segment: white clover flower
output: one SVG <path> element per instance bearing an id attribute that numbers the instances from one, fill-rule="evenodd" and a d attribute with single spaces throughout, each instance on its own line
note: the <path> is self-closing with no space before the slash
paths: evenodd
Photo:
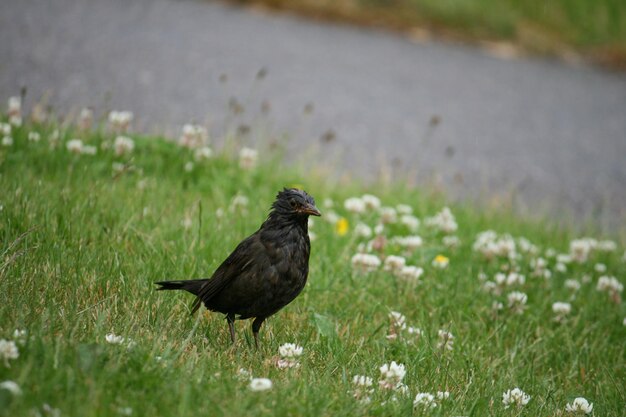
<path id="1" fill-rule="evenodd" d="M 399 245 L 409 250 L 413 250 L 422 246 L 423 244 L 423 240 L 420 236 L 414 235 L 412 236 L 400 236 L 394 237 L 393 241 Z"/>
<path id="2" fill-rule="evenodd" d="M 184 167 L 183 167 L 185 172 L 189 172 L 193 171 L 194 167 L 194 163 L 190 161 L 189 161 L 185 163 Z"/>
<path id="3" fill-rule="evenodd" d="M 28 136 L 28 140 L 32 142 L 39 142 L 41 138 L 41 135 L 37 132 L 31 131 L 33 132 L 29 132 Z"/>
<path id="4" fill-rule="evenodd" d="M 400 223 L 405 226 L 412 232 L 414 232 L 419 228 L 420 224 L 420 220 L 416 217 L 410 214 L 403 214 L 400 218 Z"/>
<path id="5" fill-rule="evenodd" d="M 593 410 L 593 403 L 589 403 L 585 398 L 581 397 L 577 397 L 571 404 L 567 403 L 565 408 L 567 413 L 575 413 L 580 415 L 585 414 L 591 414 Z"/>
<path id="6" fill-rule="evenodd" d="M 564 302 L 555 302 L 552 306 L 552 311 L 556 314 L 555 321 L 560 322 L 564 320 L 566 316 L 570 314 L 572 308 L 570 303 Z"/>
<path id="7" fill-rule="evenodd" d="M 413 209 L 410 205 L 404 204 L 398 204 L 396 207 L 398 214 L 403 215 L 412 215 L 413 213 Z"/>
<path id="8" fill-rule="evenodd" d="M 508 390 L 503 393 L 502 399 L 505 409 L 514 406 L 520 408 L 526 405 L 530 401 L 531 397 L 518 388 L 514 388 L 513 390 Z"/>
<path id="9" fill-rule="evenodd" d="M 384 268 L 382 268 L 386 271 L 395 271 L 399 270 L 404 267 L 406 263 L 406 259 L 404 257 L 400 256 L 391 255 L 384 259 Z"/>
<path id="10" fill-rule="evenodd" d="M 525 276 L 521 274 L 514 272 L 510 272 L 506 277 L 506 284 L 507 286 L 520 285 L 524 285 L 525 283 Z"/>
<path id="11" fill-rule="evenodd" d="M 399 278 L 409 281 L 417 281 L 423 275 L 424 271 L 421 267 L 411 266 L 405 266 L 395 272 L 395 275 Z"/>
<path id="12" fill-rule="evenodd" d="M 415 338 L 419 338 L 419 337 L 423 336 L 424 333 L 422 329 L 415 327 L 408 326 L 406 330 L 407 330 L 407 333 Z"/>
<path id="13" fill-rule="evenodd" d="M 599 273 L 603 273 L 606 272 L 607 268 L 605 264 L 601 263 L 596 263 L 594 266 L 594 270 Z"/>
<path id="14" fill-rule="evenodd" d="M 126 339 L 123 337 L 119 335 L 115 335 L 114 333 L 110 333 L 105 336 L 105 338 L 106 342 L 112 344 L 120 345 L 124 343 Z"/>
<path id="15" fill-rule="evenodd" d="M 120 156 L 131 153 L 135 146 L 134 141 L 130 138 L 126 136 L 120 136 L 117 136 L 114 142 L 114 149 L 116 156 Z"/>
<path id="16" fill-rule="evenodd" d="M 83 145 L 81 149 L 80 153 L 84 155 L 95 155 L 97 152 L 97 148 L 96 146 L 88 145 Z"/>
<path id="17" fill-rule="evenodd" d="M 482 283 L 481 288 L 484 292 L 495 295 L 499 295 L 503 292 L 502 291 L 501 287 L 496 284 L 495 282 L 491 281 L 486 281 Z"/>
<path id="18" fill-rule="evenodd" d="M 617 245 L 614 241 L 610 240 L 601 240 L 603 241 L 598 241 L 596 244 L 596 248 L 598 251 L 607 252 L 612 252 L 616 250 L 617 249 Z"/>
<path id="19" fill-rule="evenodd" d="M 131 416 L 133 412 L 133 409 L 130 407 L 118 407 L 117 410 L 118 414 L 124 415 L 127 416 Z"/>
<path id="20" fill-rule="evenodd" d="M 430 393 L 418 393 L 415 398 L 413 402 L 413 406 L 417 408 L 419 407 L 427 409 L 431 409 L 437 407 L 437 404 L 435 400 L 435 396 Z"/>
<path id="21" fill-rule="evenodd" d="M 579 290 L 580 290 L 581 286 L 580 282 L 574 279 L 567 279 L 564 283 L 565 288 L 567 288 L 567 289 L 575 292 Z"/>
<path id="22" fill-rule="evenodd" d="M 449 258 L 443 255 L 439 254 L 434 258 L 432 262 L 432 266 L 439 269 L 446 269 L 449 264 Z"/>
<path id="23" fill-rule="evenodd" d="M 288 358 L 295 358 L 301 356 L 303 352 L 303 347 L 293 343 L 285 343 L 279 347 L 279 353 L 281 357 Z"/>
<path id="24" fill-rule="evenodd" d="M 443 245 L 449 248 L 455 248 L 459 246 L 461 242 L 460 243 L 460 239 L 457 236 L 453 235 L 447 235 L 442 238 L 442 241 Z"/>
<path id="25" fill-rule="evenodd" d="M 354 398 L 364 403 L 369 403 L 371 400 L 370 396 L 373 392 L 373 387 L 372 389 L 373 381 L 371 377 L 360 375 L 354 375 L 352 382 L 355 387 L 352 393 Z"/>
<path id="26" fill-rule="evenodd" d="M 243 147 L 239 153 L 239 167 L 245 170 L 250 170 L 255 168 L 257 164 L 258 158 L 258 151 L 247 147 Z"/>
<path id="27" fill-rule="evenodd" d="M 10 136 L 12 132 L 12 126 L 9 124 L 0 122 L 0 135 L 6 136 Z"/>
<path id="28" fill-rule="evenodd" d="M 450 394 L 448 391 L 438 391 L 436 394 L 436 398 L 441 401 L 445 400 L 449 398 Z"/>
<path id="29" fill-rule="evenodd" d="M 526 253 L 533 255 L 537 254 L 539 251 L 537 246 L 530 242 L 527 238 L 521 237 L 517 239 L 517 246 L 521 252 Z"/>
<path id="30" fill-rule="evenodd" d="M 380 199 L 376 196 L 369 194 L 364 194 L 361 198 L 361 199 L 364 204 L 366 209 L 371 210 L 376 210 L 380 208 L 381 207 L 381 203 Z"/>
<path id="31" fill-rule="evenodd" d="M 379 210 L 381 224 L 395 224 L 397 221 L 397 214 L 396 210 L 392 207 L 381 207 Z"/>
<path id="32" fill-rule="evenodd" d="M 623 290 L 623 284 L 617 280 L 614 276 L 601 276 L 598 280 L 597 287 L 596 287 L 598 291 L 607 293 L 613 302 L 617 304 L 621 303 L 621 297 L 620 295 Z"/>
<path id="33" fill-rule="evenodd" d="M 453 350 L 454 338 L 453 334 L 451 332 L 444 330 L 439 330 L 438 333 L 438 342 L 437 346 L 439 349 L 452 351 Z"/>
<path id="34" fill-rule="evenodd" d="M 193 124 L 185 124 L 182 129 L 182 134 L 179 140 L 179 145 L 190 149 L 194 149 L 204 147 L 208 139 L 208 133 L 207 129 L 202 126 Z"/>
<path id="35" fill-rule="evenodd" d="M 353 378 L 353 384 L 358 386 L 367 387 L 371 387 L 373 384 L 373 380 L 371 377 L 360 375 L 355 375 Z"/>
<path id="36" fill-rule="evenodd" d="M 10 96 L 8 100 L 8 113 L 9 115 L 20 114 L 21 112 L 21 97 L 17 96 Z"/>
<path id="37" fill-rule="evenodd" d="M 17 383 L 13 381 L 8 380 L 0 383 L 0 390 L 4 390 L 9 391 L 12 395 L 17 396 L 18 396 L 22 395 L 22 391 L 20 387 Z"/>
<path id="38" fill-rule="evenodd" d="M 459 229 L 454 216 L 448 207 L 444 207 L 441 211 L 434 216 L 426 219 L 425 223 L 429 226 L 436 228 L 441 231 L 445 233 L 452 233 Z"/>
<path id="39" fill-rule="evenodd" d="M 340 217 L 337 213 L 331 210 L 330 210 L 324 213 L 323 221 L 324 220 L 329 223 L 334 225 L 335 224 L 339 221 Z"/>
<path id="40" fill-rule="evenodd" d="M 23 345 L 27 342 L 28 334 L 27 330 L 23 329 L 15 329 L 13 334 L 13 338 L 15 339 L 18 344 Z"/>
<path id="41" fill-rule="evenodd" d="M 236 194 L 231 201 L 230 206 L 230 211 L 244 210 L 248 207 L 249 203 L 249 199 L 246 195 Z"/>
<path id="42" fill-rule="evenodd" d="M 527 296 L 524 292 L 515 291 L 508 294 L 507 297 L 508 302 L 508 306 L 514 313 L 518 314 L 522 314 L 526 308 Z"/>
<path id="43" fill-rule="evenodd" d="M 364 273 L 374 271 L 381 265 L 380 259 L 375 255 L 360 253 L 353 255 L 351 260 L 352 266 L 359 271 Z"/>
<path id="44" fill-rule="evenodd" d="M 381 374 L 381 378 L 379 381 L 379 386 L 384 389 L 395 389 L 402 381 L 406 373 L 405 366 L 402 364 L 397 364 L 394 360 L 390 364 L 386 364 L 382 365 L 379 369 Z"/>
<path id="45" fill-rule="evenodd" d="M 109 122 L 114 130 L 120 132 L 126 132 L 134 118 L 133 113 L 128 111 L 114 111 L 109 112 Z"/>
<path id="46" fill-rule="evenodd" d="M 9 360 L 15 360 L 19 358 L 19 351 L 17 346 L 14 341 L 4 340 L 6 339 L 0 339 L 0 359 L 3 360 L 6 367 L 10 367 Z"/>
<path id="47" fill-rule="evenodd" d="M 354 233 L 357 237 L 370 238 L 372 235 L 372 231 L 371 227 L 361 222 L 359 222 L 355 225 L 354 229 Z"/>
<path id="48" fill-rule="evenodd" d="M 86 130 L 90 129 L 92 124 L 94 115 L 93 116 L 93 111 L 89 108 L 82 108 L 79 114 L 78 120 L 78 124 L 81 129 Z"/>
<path id="49" fill-rule="evenodd" d="M 2 139 L 2 146 L 8 147 L 13 145 L 14 141 L 12 137 L 10 136 L 4 136 Z"/>
<path id="50" fill-rule="evenodd" d="M 194 158 L 196 161 L 200 161 L 209 159 L 213 156 L 213 152 L 211 148 L 207 146 L 202 146 L 204 147 L 197 148 L 194 152 Z"/>
<path id="51" fill-rule="evenodd" d="M 556 261 L 559 263 L 568 264 L 572 262 L 572 257 L 568 254 L 559 254 L 558 256 L 557 254 Z"/>
<path id="52" fill-rule="evenodd" d="M 497 301 L 493 301 L 492 306 L 492 311 L 493 309 L 495 313 L 496 312 L 502 310 L 504 307 L 502 303 Z"/>
<path id="53" fill-rule="evenodd" d="M 323 204 L 323 207 L 327 209 L 330 209 L 334 207 L 334 201 L 330 198 L 325 198 L 322 204 Z"/>
<path id="54" fill-rule="evenodd" d="M 255 392 L 265 391 L 271 389 L 273 385 L 271 380 L 267 378 L 252 378 L 249 385 L 249 389 Z"/>
<path id="55" fill-rule="evenodd" d="M 361 214 L 365 212 L 366 208 L 365 202 L 360 198 L 356 197 L 352 197 L 347 199 L 344 201 L 344 208 L 350 212 L 357 214 Z"/>
<path id="56" fill-rule="evenodd" d="M 406 328 L 406 317 L 399 312 L 393 311 L 389 314 L 390 323 L 389 332 L 386 337 L 390 340 L 394 340 L 398 338 L 400 334 L 400 332 Z"/>
<path id="57" fill-rule="evenodd" d="M 243 368 L 239 368 L 236 373 L 236 377 L 240 380 L 245 381 L 249 380 L 253 377 L 252 376 L 251 372 L 247 369 Z"/>
<path id="58" fill-rule="evenodd" d="M 583 238 L 570 241 L 570 255 L 572 259 L 579 263 L 583 263 L 586 262 L 592 250 L 596 247 L 597 243 L 596 239 L 588 238 Z"/>
<path id="59" fill-rule="evenodd" d="M 83 144 L 82 140 L 78 139 L 72 139 L 67 142 L 66 146 L 67 150 L 71 152 L 76 154 L 80 154 L 81 153 L 83 148 Z"/>
<path id="60" fill-rule="evenodd" d="M 555 266 L 555 268 L 558 272 L 562 273 L 566 273 L 567 272 L 567 268 L 566 264 L 559 262 L 557 262 Z"/>

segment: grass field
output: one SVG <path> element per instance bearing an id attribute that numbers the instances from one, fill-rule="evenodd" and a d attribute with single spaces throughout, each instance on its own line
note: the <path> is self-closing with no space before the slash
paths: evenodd
<path id="1" fill-rule="evenodd" d="M 530 224 L 505 213 L 494 214 L 454 205 L 449 213 L 441 199 L 399 183 L 382 186 L 342 182 L 280 164 L 280 151 L 260 149 L 257 163 L 251 150 L 241 156 L 237 137 L 230 138 L 222 150 L 196 152 L 169 140 L 138 135 L 120 141 L 107 125 L 85 132 L 72 125 L 28 124 L 4 130 L 0 155 L 0 385 L 0 416 L 291 416 L 402 415 L 465 416 L 559 416 L 578 396 L 588 399 L 596 416 L 624 416 L 626 400 L 626 307 L 621 298 L 626 267 L 623 244 L 596 237 L 582 240 L 567 230 L 557 230 L 548 223 Z M 192 295 L 155 292 L 154 280 L 208 277 L 241 239 L 259 228 L 276 193 L 284 186 L 301 186 L 315 197 L 324 217 L 314 219 L 309 282 L 302 294 L 261 328 L 261 349 L 254 350 L 249 322 L 236 322 L 238 344 L 231 348 L 225 318 L 213 312 L 189 316 Z M 302 346 L 302 354 L 280 362 L 279 348 L 288 342 Z M 518 387 L 531 398 L 517 397 L 520 405 L 503 403 L 503 393 Z M 251 388 L 250 377 L 271 379 L 272 388 L 260 392 Z M 353 256 L 361 251 L 382 261 L 378 267 L 372 257 Z M 263 389 L 263 380 L 251 386 Z"/>
<path id="2" fill-rule="evenodd" d="M 411 32 L 416 29 L 421 33 L 428 32 L 451 39 L 474 42 L 491 41 L 506 41 L 527 52 L 567 57 L 577 54 L 596 62 L 622 69 L 626 69 L 626 4 L 621 0 L 554 0 L 550 1 L 532 0 L 345 0 L 322 1 L 301 0 L 238 0 L 239 3 L 258 4 L 276 9 L 291 11 L 314 17 L 382 27 Z"/>

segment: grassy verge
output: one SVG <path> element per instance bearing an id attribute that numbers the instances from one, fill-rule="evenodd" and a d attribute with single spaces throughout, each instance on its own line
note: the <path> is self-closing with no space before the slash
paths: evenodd
<path id="1" fill-rule="evenodd" d="M 197 160 L 191 150 L 160 138 L 132 135 L 134 149 L 114 142 L 115 136 L 104 128 L 95 132 L 41 124 L 13 128 L 0 150 L 0 295 L 0 338 L 5 340 L 0 356 L 0 382 L 13 381 L 22 392 L 0 384 L 0 415 L 137 416 L 255 415 L 260 416 L 321 415 L 565 415 L 565 405 L 582 396 L 592 402 L 595 415 L 621 417 L 626 399 L 625 305 L 620 298 L 621 291 L 600 276 L 613 276 L 622 281 L 626 271 L 623 247 L 601 240 L 573 241 L 568 231 L 555 231 L 547 224 L 531 225 L 505 215 L 492 216 L 453 206 L 451 218 L 440 201 L 397 183 L 384 188 L 333 182 L 280 164 L 280 155 L 262 150 L 256 167 L 239 160 L 236 140 L 209 158 Z M 207 277 L 243 237 L 257 230 L 279 188 L 299 185 L 315 196 L 324 215 L 309 228 L 314 235 L 309 284 L 299 298 L 268 321 L 262 330 L 260 351 L 254 351 L 248 322 L 237 322 L 238 344 L 230 348 L 225 320 L 218 314 L 189 315 L 190 295 L 155 293 L 154 280 Z M 290 341 L 304 347 L 296 368 L 278 368 L 278 347 Z M 360 250 L 388 263 L 365 273 L 352 259 Z M 526 405 L 505 407 L 502 393 L 518 387 L 531 397 Z M 413 404 L 418 393 L 449 392 L 448 399 L 434 400 L 435 408 Z M 250 388 L 250 376 L 270 378 L 274 387 L 257 393 Z M 394 361 L 405 366 L 406 375 L 384 376 L 379 368 Z M 422 270 L 391 268 L 391 254 Z M 343 201 L 368 192 L 376 195 L 388 209 L 376 208 L 375 198 Z M 398 236 L 418 236 L 423 242 L 410 249 Z M 371 387 L 354 385 L 355 374 L 373 378 Z M 568 302 L 572 311 L 553 312 L 554 302 Z M 79 153 L 74 137 L 97 149 Z M 378 237 L 366 237 L 367 228 L 358 223 L 377 229 Z M 14 342 L 18 355 L 10 354 L 7 344 Z M 496 235 L 480 234 L 487 229 L 495 230 Z M 353 212 L 367 202 L 362 214 Z"/>
<path id="2" fill-rule="evenodd" d="M 556 0 L 547 2 L 539 0 L 522 1 L 514 0 L 453 0 L 449 1 L 429 0 L 349 0 L 327 1 L 293 0 L 239 0 L 240 3 L 260 5 L 274 9 L 290 11 L 317 18 L 369 25 L 404 31 L 423 37 L 429 33 L 457 41 L 481 42 L 506 41 L 519 48 L 519 52 L 553 55 L 569 59 L 577 55 L 594 62 L 614 68 L 626 69 L 626 6 L 622 0 Z"/>

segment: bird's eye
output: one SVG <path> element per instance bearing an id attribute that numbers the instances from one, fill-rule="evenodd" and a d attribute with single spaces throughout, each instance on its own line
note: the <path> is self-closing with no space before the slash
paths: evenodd
<path id="1" fill-rule="evenodd" d="M 297 207 L 297 203 L 295 199 L 291 199 L 289 202 L 289 203 L 291 207 L 291 208 L 295 208 Z"/>

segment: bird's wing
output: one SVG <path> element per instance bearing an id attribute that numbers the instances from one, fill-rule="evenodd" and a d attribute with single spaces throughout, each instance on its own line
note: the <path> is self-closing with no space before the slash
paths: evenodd
<path id="1" fill-rule="evenodd" d="M 254 266 L 255 262 L 259 261 L 259 254 L 263 252 L 263 245 L 259 237 L 259 233 L 257 232 L 242 241 L 235 249 L 222 263 L 210 278 L 202 287 L 197 295 L 198 299 L 193 307 L 194 313 L 199 307 L 201 302 L 207 302 L 227 286 L 233 279 Z"/>

